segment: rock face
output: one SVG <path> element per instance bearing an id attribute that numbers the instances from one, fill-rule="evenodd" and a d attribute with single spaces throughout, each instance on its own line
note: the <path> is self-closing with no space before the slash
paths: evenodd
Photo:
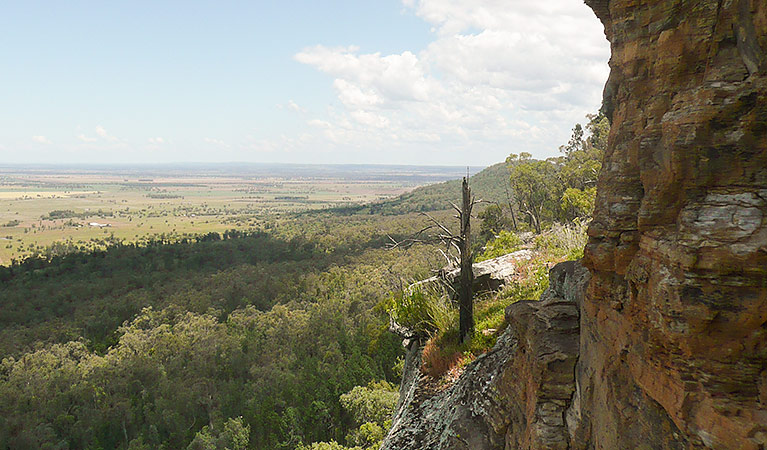
<path id="1" fill-rule="evenodd" d="M 491 259 L 472 264 L 473 276 L 473 291 L 478 292 L 498 290 L 519 276 L 519 266 L 527 263 L 536 253 L 526 248 Z M 455 294 L 458 290 L 460 268 L 449 266 L 440 270 L 437 275 L 415 283 L 407 289 L 412 289 L 433 284 L 438 284 L 450 287 Z"/>
<path id="2" fill-rule="evenodd" d="M 509 327 L 493 350 L 470 365 L 455 385 L 439 393 L 429 393 L 418 374 L 418 348 L 412 346 L 399 410 L 383 449 L 767 449 L 767 0 L 585 0 L 601 20 L 612 47 L 611 74 L 605 89 L 605 110 L 612 124 L 584 261 L 592 277 L 574 265 L 557 266 L 551 273 L 551 287 L 540 303 L 524 302 L 508 308 Z"/>
<path id="3" fill-rule="evenodd" d="M 476 292 L 497 290 L 514 279 L 519 276 L 519 266 L 523 265 L 533 257 L 535 253 L 531 250 L 527 249 L 522 249 L 517 251 L 491 259 L 479 262 L 473 264 L 473 291 Z M 460 268 L 455 268 L 441 273 L 439 277 L 452 285 L 456 291 L 459 279 Z"/>
<path id="4" fill-rule="evenodd" d="M 504 449 L 508 448 L 567 449 L 570 440 L 564 414 L 570 405 L 576 389 L 574 371 L 578 352 L 578 305 L 582 300 L 589 273 L 578 262 L 558 264 L 551 272 L 550 288 L 539 301 L 517 302 L 506 310 L 509 327 L 492 350 L 469 365 L 456 383 L 441 392 L 435 390 L 426 377 L 420 374 L 420 347 L 416 340 L 411 343 L 406 362 L 400 400 L 391 430 L 382 447 L 389 450 L 424 449 Z"/>
<path id="5" fill-rule="evenodd" d="M 602 21 L 612 48 L 611 73 L 605 92 L 605 106 L 613 124 L 598 190 L 595 218 L 590 228 L 585 263 L 593 275 L 581 313 L 581 351 L 578 367 L 581 423 L 577 448 L 698 448 L 755 449 L 767 447 L 767 202 L 767 2 L 761 0 L 586 0 Z"/>

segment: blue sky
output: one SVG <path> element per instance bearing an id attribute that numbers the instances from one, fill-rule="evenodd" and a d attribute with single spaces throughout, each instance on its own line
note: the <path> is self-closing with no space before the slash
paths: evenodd
<path id="1" fill-rule="evenodd" d="M 573 124 L 598 108 L 607 69 L 608 47 L 596 17 L 578 0 L 549 0 L 542 6 L 523 0 L 292 1 L 210 2 L 203 1 L 61 2 L 0 2 L 0 155 L 5 163 L 67 162 L 136 163 L 196 161 L 307 162 L 482 165 L 502 161 L 511 152 L 528 151 L 539 157 L 552 156 L 565 141 Z"/>

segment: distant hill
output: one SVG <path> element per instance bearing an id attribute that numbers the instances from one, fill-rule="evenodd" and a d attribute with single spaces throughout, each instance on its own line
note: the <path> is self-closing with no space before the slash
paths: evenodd
<path id="1" fill-rule="evenodd" d="M 420 187 L 391 200 L 350 208 L 345 208 L 338 211 L 348 213 L 393 215 L 414 212 L 442 210 L 450 208 L 450 201 L 459 205 L 461 196 L 461 179 L 456 179 L 440 183 Z M 507 188 L 510 192 L 509 173 L 506 163 L 501 162 L 488 167 L 470 177 L 470 186 L 475 197 L 486 201 L 503 203 L 507 202 Z"/>

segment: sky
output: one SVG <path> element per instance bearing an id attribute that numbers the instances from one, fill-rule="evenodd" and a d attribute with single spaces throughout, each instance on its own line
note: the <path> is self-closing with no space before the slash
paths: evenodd
<path id="1" fill-rule="evenodd" d="M 457 165 L 481 166 L 503 161 L 510 153 L 529 152 L 539 159 L 556 155 L 576 122 L 599 109 L 602 89 L 608 75 L 609 47 L 598 19 L 581 0 L 407 0 L 95 1 L 0 1 L 0 163 L 70 163 L 268 162 Z"/>

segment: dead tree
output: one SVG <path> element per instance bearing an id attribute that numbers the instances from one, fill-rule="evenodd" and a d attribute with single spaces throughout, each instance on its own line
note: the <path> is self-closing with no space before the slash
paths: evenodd
<path id="1" fill-rule="evenodd" d="M 473 307 L 473 256 L 471 246 L 471 216 L 474 205 L 482 201 L 472 197 L 468 182 L 468 177 L 464 177 L 462 183 L 462 198 L 461 207 L 451 204 L 457 213 L 456 217 L 460 224 L 460 230 L 457 236 L 446 227 L 427 213 L 420 213 L 429 219 L 430 223 L 413 237 L 402 241 L 398 241 L 389 236 L 391 243 L 388 247 L 392 248 L 412 245 L 416 243 L 431 243 L 440 242 L 445 244 L 448 249 L 448 253 L 443 253 L 450 263 L 457 263 L 460 269 L 459 274 L 458 300 L 459 306 L 459 338 L 462 343 L 471 338 L 474 330 Z M 458 258 L 452 262 L 448 254 L 451 248 L 458 252 Z M 438 230 L 436 234 L 429 234 L 430 230 Z"/>
<path id="2" fill-rule="evenodd" d="M 465 176 L 462 183 L 462 204 L 460 209 L 456 208 L 460 222 L 460 234 L 457 241 L 459 249 L 460 261 L 459 292 L 459 331 L 460 341 L 464 342 L 473 335 L 474 328 L 473 309 L 473 256 L 471 246 L 471 230 L 470 226 L 471 212 L 475 203 L 470 191 L 467 178 Z"/>

